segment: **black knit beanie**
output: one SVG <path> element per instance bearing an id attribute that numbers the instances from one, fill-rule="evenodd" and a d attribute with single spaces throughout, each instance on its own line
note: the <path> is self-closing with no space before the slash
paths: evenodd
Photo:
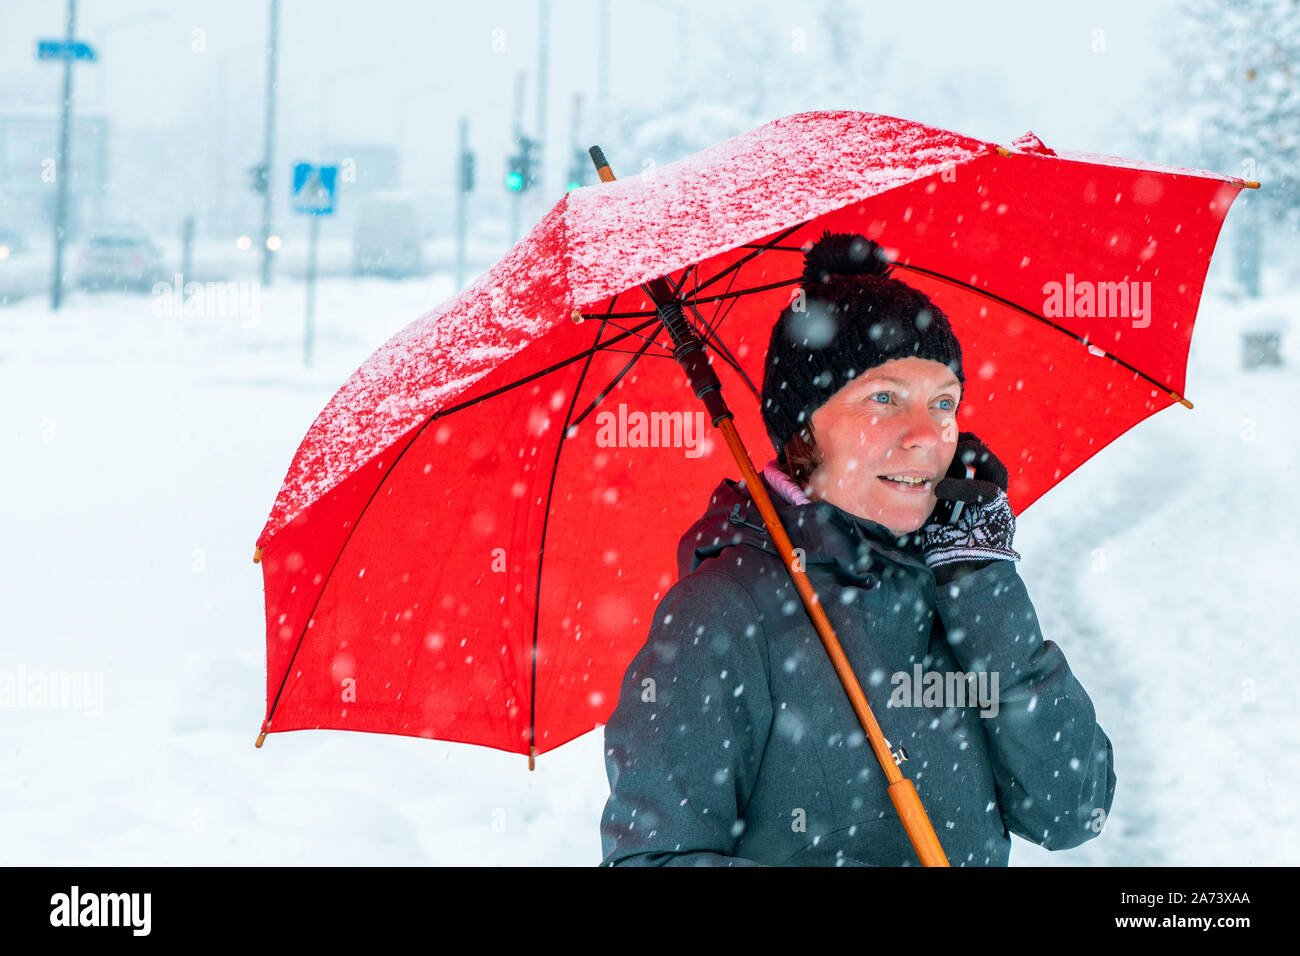
<path id="1" fill-rule="evenodd" d="M 783 310 L 773 327 L 767 353 L 761 397 L 763 419 L 781 466 L 785 466 L 784 444 L 811 420 L 812 413 L 844 386 L 865 371 L 895 358 L 918 357 L 948 365 L 965 388 L 960 346 L 945 315 L 922 292 L 889 275 L 891 268 L 877 243 L 860 235 L 826 233 L 807 251 L 801 281 L 804 295 Z"/>

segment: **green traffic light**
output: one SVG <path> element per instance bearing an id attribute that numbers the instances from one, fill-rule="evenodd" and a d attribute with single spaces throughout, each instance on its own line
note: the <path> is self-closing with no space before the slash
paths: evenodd
<path id="1" fill-rule="evenodd" d="M 577 181 L 570 181 L 567 186 L 566 191 L 571 191 L 575 189 L 581 188 L 581 183 Z"/>
<path id="2" fill-rule="evenodd" d="M 523 186 L 523 178 L 521 174 L 517 172 L 512 172 L 507 175 L 506 180 L 507 188 L 511 191 L 520 191 Z"/>

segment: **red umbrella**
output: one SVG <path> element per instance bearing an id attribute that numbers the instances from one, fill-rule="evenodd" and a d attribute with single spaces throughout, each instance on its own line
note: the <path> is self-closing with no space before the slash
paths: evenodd
<path id="1" fill-rule="evenodd" d="M 611 713 L 626 665 L 645 640 L 654 607 L 676 579 L 676 543 L 733 463 L 673 360 L 644 284 L 665 275 L 709 347 L 746 447 L 768 454 L 756 396 L 770 326 L 795 291 L 803 244 L 826 230 L 867 234 L 890 250 L 897 276 L 923 290 L 949 317 L 962 344 L 967 377 L 960 426 L 979 434 L 1011 470 L 1009 500 L 1017 514 L 1126 430 L 1182 397 L 1188 349 L 1208 261 L 1230 204 L 1246 182 L 1213 173 L 1049 149 L 1029 133 L 1006 148 L 890 116 L 838 111 L 789 116 L 638 177 L 570 191 L 506 257 L 457 297 L 415 321 L 373 354 L 335 394 L 300 444 L 258 543 L 266 597 L 267 709 L 258 746 L 268 732 L 329 728 L 457 740 L 524 754 L 546 752 L 602 724 Z"/>

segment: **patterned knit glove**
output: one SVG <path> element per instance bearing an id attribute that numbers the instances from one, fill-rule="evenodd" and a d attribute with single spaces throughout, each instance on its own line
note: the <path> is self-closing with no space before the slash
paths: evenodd
<path id="1" fill-rule="evenodd" d="M 924 556 L 927 566 L 934 568 L 961 562 L 986 562 L 992 559 L 1019 560 L 1021 555 L 1012 548 L 1016 519 L 1007 499 L 1008 470 L 977 436 L 969 432 L 961 432 L 957 448 L 947 475 L 934 487 L 938 503 L 921 531 Z"/>

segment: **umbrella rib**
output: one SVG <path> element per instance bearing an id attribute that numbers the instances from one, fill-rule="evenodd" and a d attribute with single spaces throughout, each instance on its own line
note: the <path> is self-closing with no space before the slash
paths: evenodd
<path id="1" fill-rule="evenodd" d="M 792 285 L 797 285 L 802 281 L 801 277 L 789 279 L 712 296 L 696 297 L 688 301 L 696 304 L 719 301 L 729 298 L 736 298 L 746 295 Z"/>
<path id="2" fill-rule="evenodd" d="M 760 394 L 754 384 L 716 332 L 708 327 L 693 304 L 686 303 L 688 308 L 695 314 L 700 323 L 705 325 L 706 334 L 705 339 L 706 343 L 713 344 L 724 361 L 734 369 L 757 398 Z"/>
<path id="3" fill-rule="evenodd" d="M 711 323 L 706 323 L 706 329 L 709 334 L 714 334 L 728 312 L 734 307 L 735 303 L 739 301 L 739 297 L 735 297 L 724 309 L 720 304 L 715 311 L 714 321 Z M 735 281 L 739 274 L 739 269 L 731 275 L 724 294 L 730 294 Z M 696 311 L 693 307 L 691 311 Z"/>
<path id="4" fill-rule="evenodd" d="M 738 301 L 741 295 L 789 284 L 789 282 L 781 282 L 773 285 L 732 292 L 731 287 L 739 273 L 738 266 L 743 265 L 743 260 L 714 278 L 718 278 L 730 271 L 731 275 L 725 292 L 716 296 L 700 298 L 695 296 L 688 300 L 681 299 L 678 293 L 684 285 L 692 267 L 688 267 L 681 280 L 672 291 L 674 296 L 695 315 L 698 325 L 704 329 L 703 337 L 706 342 L 712 342 L 719 355 L 734 369 L 754 395 L 758 398 L 758 389 L 718 335 L 716 331 L 721 322 Z M 719 307 L 719 314 L 714 324 L 706 322 L 695 305 L 699 302 L 724 301 L 729 298 L 733 300 L 724 308 Z M 643 283 L 642 287 L 647 295 L 651 295 L 650 291 Z M 696 271 L 697 282 L 696 291 L 701 288 L 698 284 L 698 269 Z M 588 408 L 583 417 L 592 409 Z M 626 367 L 619 377 L 627 371 Z M 604 396 L 597 397 L 597 402 Z"/>
<path id="5" fill-rule="evenodd" d="M 658 316 L 654 310 L 605 314 L 599 313 L 580 313 L 584 319 L 599 319 L 603 320 L 616 319 L 645 318 L 653 318 Z M 636 328 L 642 328 L 645 326 L 639 326 Z"/>
<path id="6" fill-rule="evenodd" d="M 653 338 L 648 338 L 638 332 L 625 329 L 610 321 L 608 324 L 629 334 L 643 339 L 647 344 L 658 344 L 653 342 Z M 656 356 L 659 357 L 672 357 L 671 352 L 667 350 L 665 346 L 660 346 L 661 348 L 665 348 L 664 356 Z"/>
<path id="7" fill-rule="evenodd" d="M 998 295 L 942 273 L 922 267 L 895 262 L 891 264 L 949 282 L 996 301 L 1025 315 L 1046 324 L 1126 368 L 1177 399 L 1181 403 L 1191 408 L 1191 404 L 1184 396 L 1122 359 L 1110 353 L 1068 329 L 1029 309 Z"/>
<path id="8" fill-rule="evenodd" d="M 437 416 L 432 416 L 423 424 L 410 441 L 394 459 L 359 513 L 322 583 L 310 613 L 286 668 L 279 688 L 264 723 L 268 729 L 271 722 L 301 646 L 328 584 L 331 579 L 344 552 L 360 524 L 361 520 L 386 480 L 398 463 L 415 443 L 424 430 Z"/>
<path id="9" fill-rule="evenodd" d="M 653 310 L 636 312 L 618 313 L 609 312 L 602 314 L 590 313 L 582 313 L 584 318 L 600 318 L 604 320 L 630 318 L 642 318 L 657 317 L 657 313 Z M 696 289 L 698 289 L 698 274 L 697 263 L 686 267 L 680 280 L 672 290 L 674 296 L 678 297 L 688 278 L 694 277 Z M 608 323 L 616 328 L 623 328 L 612 322 Z M 650 294 L 643 283 L 642 288 Z"/>
<path id="10" fill-rule="evenodd" d="M 719 355 L 737 372 L 757 398 L 758 392 L 753 383 L 743 369 L 735 359 L 720 338 L 716 334 L 716 326 L 710 326 L 702 317 L 692 300 L 683 300 L 678 297 L 679 301 L 695 315 L 698 325 L 704 327 L 703 337 L 706 342 L 714 342 Z M 730 310 L 738 299 L 740 293 L 737 293 L 731 304 L 727 306 L 726 312 Z M 674 291 L 675 298 L 677 292 L 685 283 L 685 275 Z M 642 287 L 647 295 L 651 295 L 650 289 L 643 284 Z M 728 290 L 735 278 L 738 273 L 734 273 L 728 284 Z M 629 363 L 627 367 L 620 373 L 619 378 L 630 368 L 632 363 Z M 728 297 L 729 291 L 716 299 L 722 299 Z M 675 352 L 670 353 L 670 357 L 676 358 Z M 597 398 L 597 402 L 601 401 L 602 395 Z M 592 409 L 588 408 L 583 417 Z M 705 301 L 712 301 L 715 299 L 709 299 Z"/>
<path id="11" fill-rule="evenodd" d="M 313 619 L 326 588 L 347 546 L 365 514 L 389 475 L 406 453 L 415 443 L 428 425 L 444 416 L 471 406 L 571 364 L 585 357 L 589 358 L 603 346 L 597 345 L 576 354 L 545 369 L 460 404 L 433 414 L 424 422 L 408 444 L 394 459 L 359 513 L 322 584 L 308 618 L 308 623 Z M 273 718 L 308 629 L 304 625 L 265 720 L 265 725 L 268 729 Z M 606 345 L 628 337 L 631 333 L 624 333 L 613 338 Z M 657 318 L 644 323 L 637 328 L 644 328 L 655 322 Z M 598 335 L 603 332 L 603 326 Z"/>
<path id="12" fill-rule="evenodd" d="M 753 391 L 754 388 L 752 382 L 749 381 L 748 377 L 745 373 L 729 354 L 724 345 L 718 352 L 741 376 Z M 711 337 L 712 331 L 704 321 L 695 307 L 692 302 L 678 299 L 680 302 L 694 313 L 704 327 L 705 331 L 703 336 L 707 342 Z M 650 289 L 643 283 L 642 288 L 647 294 L 652 296 Z M 676 358 L 676 353 L 672 352 L 670 357 Z M 628 363 L 628 368 L 630 368 L 632 363 Z M 628 371 L 625 367 L 624 372 Z M 591 409 L 587 409 L 588 413 Z"/>
<path id="13" fill-rule="evenodd" d="M 706 322 L 692 301 L 683 303 L 690 309 L 704 329 L 704 341 L 714 344 L 718 353 L 738 374 L 757 399 L 759 395 L 758 390 L 717 333 L 718 328 L 729 312 L 740 299 L 737 295 L 725 309 L 718 308 L 714 323 Z M 728 282 L 727 293 L 731 293 L 731 287 L 740 272 L 736 270 Z"/>
<path id="14" fill-rule="evenodd" d="M 687 266 L 682 275 L 681 279 L 671 291 L 674 297 L 678 297 L 683 287 L 697 264 L 692 264 Z M 697 269 L 695 274 L 699 275 Z"/>
<path id="15" fill-rule="evenodd" d="M 635 353 L 633 357 L 613 379 L 609 382 L 576 419 L 571 420 L 573 426 L 579 425 L 604 399 L 633 366 L 653 341 L 653 336 Z M 670 353 L 667 357 L 673 357 Z M 659 334 L 657 329 L 655 335 Z M 662 323 L 659 328 L 663 328 Z"/>
<path id="16" fill-rule="evenodd" d="M 602 351 L 613 353 L 635 355 L 646 354 L 639 350 L 635 351 L 623 349 L 610 348 L 606 349 L 602 348 Z M 675 357 L 670 353 L 667 352 L 662 354 L 652 353 L 648 353 L 647 357 L 671 359 Z"/>
<path id="17" fill-rule="evenodd" d="M 554 461 L 551 470 L 543 516 L 538 558 L 530 672 L 529 754 L 531 767 L 536 745 L 536 695 L 537 651 L 542 585 L 542 573 L 550 510 L 560 457 L 570 425 L 573 410 L 589 369 L 605 325 L 603 321 L 596 335 L 596 346 L 589 350 L 567 411 L 565 423 L 556 446 Z M 611 312 L 618 295 L 610 303 Z M 652 343 L 648 339 L 644 349 Z"/>
<path id="18" fill-rule="evenodd" d="M 431 417 L 430 421 L 443 417 L 537 379 L 560 369 L 618 341 L 636 335 L 636 330 L 645 328 L 659 320 L 655 318 L 612 338 L 605 343 L 579 352 L 546 368 L 454 406 L 438 411 Z M 597 314 L 596 318 L 603 318 Z"/>
<path id="19" fill-rule="evenodd" d="M 755 246 L 745 246 L 749 248 L 754 248 L 754 251 L 743 257 L 722 271 L 711 277 L 697 287 L 696 292 L 706 288 L 733 270 L 738 270 L 746 263 L 764 251 L 774 246 L 805 225 L 807 223 L 800 223 L 782 232 L 776 236 L 768 243 L 759 244 Z"/>

